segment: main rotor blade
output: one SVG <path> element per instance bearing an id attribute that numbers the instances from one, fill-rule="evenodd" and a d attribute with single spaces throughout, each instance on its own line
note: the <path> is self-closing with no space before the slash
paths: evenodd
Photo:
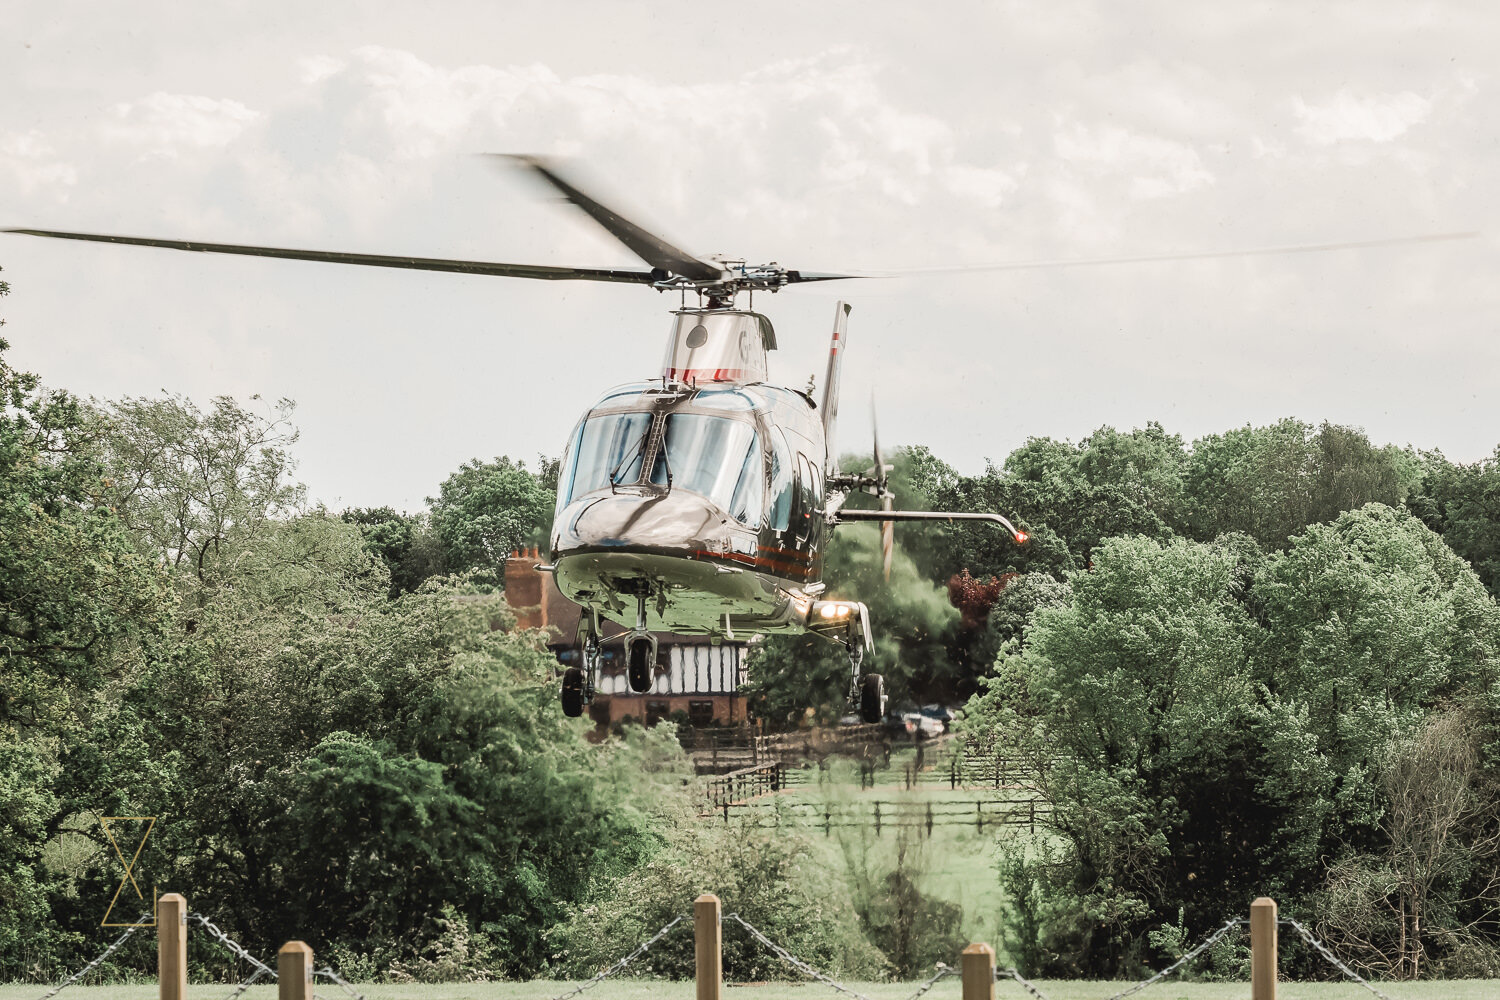
<path id="1" fill-rule="evenodd" d="M 792 270 L 787 272 L 787 284 L 793 284 L 797 283 L 879 277 L 884 275 L 812 272 Z"/>
<path id="2" fill-rule="evenodd" d="M 710 281 L 718 279 L 722 273 L 721 268 L 698 259 L 633 223 L 589 196 L 560 175 L 548 161 L 537 156 L 498 154 L 531 170 L 560 192 L 569 201 L 587 214 L 643 260 L 654 267 L 664 269 L 693 280 Z"/>
<path id="3" fill-rule="evenodd" d="M 1326 252 L 1471 239 L 1481 236 L 1481 231 L 1452 232 L 1360 241 L 1318 244 L 1305 244 L 1198 252 L 1085 258 L 1035 260 L 903 269 L 860 273 L 859 277 L 886 278 L 972 272 L 1116 265 L 1124 264 L 1183 261 Z"/>
<path id="4" fill-rule="evenodd" d="M 230 254 L 431 271 L 504 276 L 549 280 L 584 280 L 651 284 L 655 279 L 650 271 L 639 271 L 516 264 L 417 257 L 395 256 L 160 239 L 117 235 L 14 228 L 0 231 L 35 236 L 155 247 L 188 251 Z"/>

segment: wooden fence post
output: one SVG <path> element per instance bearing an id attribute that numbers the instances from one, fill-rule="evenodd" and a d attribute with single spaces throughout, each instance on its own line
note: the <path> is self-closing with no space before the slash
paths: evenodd
<path id="1" fill-rule="evenodd" d="M 995 1000 L 995 951 L 990 945 L 983 943 L 972 943 L 962 951 L 961 960 L 962 984 L 962 1000 Z"/>
<path id="2" fill-rule="evenodd" d="M 694 905 L 696 963 L 696 1000 L 720 1000 L 722 977 L 722 952 L 721 901 L 715 894 L 703 894 L 696 899 Z"/>
<path id="3" fill-rule="evenodd" d="M 277 957 L 278 1000 L 313 1000 L 313 953 L 311 947 L 302 941 L 294 940 L 286 943 L 279 951 Z"/>
<path id="4" fill-rule="evenodd" d="M 1250 924 L 1252 955 L 1252 1000 L 1275 1000 L 1278 963 L 1278 941 L 1277 904 L 1270 898 L 1260 897 L 1251 904 Z"/>
<path id="5" fill-rule="evenodd" d="M 179 893 L 168 893 L 158 898 L 156 917 L 158 936 L 159 1000 L 185 1000 L 187 984 L 186 941 L 187 900 Z"/>

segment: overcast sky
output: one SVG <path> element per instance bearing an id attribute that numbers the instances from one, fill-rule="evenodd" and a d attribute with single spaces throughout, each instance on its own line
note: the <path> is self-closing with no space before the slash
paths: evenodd
<path id="1" fill-rule="evenodd" d="M 1378 442 L 1409 443 L 1473 462 L 1500 443 L 1498 6 L 1488 3 L 1232 4 L 768 2 L 690 7 L 658 3 L 77 3 L 19 0 L 0 19 L 0 225 L 527 263 L 630 267 L 637 261 L 575 211 L 474 154 L 495 151 L 573 155 L 603 196 L 692 253 L 726 252 L 809 270 L 875 269 L 1319 243 L 1479 229 L 1478 240 L 1333 253 L 819 284 L 756 299 L 780 333 L 772 377 L 800 387 L 822 365 L 837 297 L 853 302 L 841 449 L 868 447 L 867 396 L 877 393 L 884 441 L 927 445 L 962 471 L 977 472 L 1034 434 L 1077 440 L 1103 423 L 1127 429 L 1154 419 L 1187 438 L 1287 416 L 1360 425 Z M 0 264 L 14 291 L 1 307 L 12 363 L 83 395 L 295 398 L 300 476 L 325 504 L 416 508 L 465 459 L 558 453 L 571 425 L 602 387 L 657 373 L 673 300 L 639 287 L 388 271 L 0 236 Z"/>

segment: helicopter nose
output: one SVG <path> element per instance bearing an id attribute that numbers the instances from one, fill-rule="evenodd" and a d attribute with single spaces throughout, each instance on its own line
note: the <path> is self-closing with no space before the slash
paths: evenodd
<path id="1" fill-rule="evenodd" d="M 583 547 L 639 547 L 657 549 L 697 548 L 725 534 L 730 522 L 727 517 L 705 498 L 682 490 L 660 495 L 641 495 L 618 494 L 585 499 L 566 512 L 559 542 L 562 548 Z"/>

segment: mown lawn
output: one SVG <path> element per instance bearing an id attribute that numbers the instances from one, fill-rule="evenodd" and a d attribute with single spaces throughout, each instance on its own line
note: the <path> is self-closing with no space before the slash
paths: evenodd
<path id="1" fill-rule="evenodd" d="M 550 1000 L 572 989 L 576 984 L 545 981 L 430 985 L 362 985 L 357 988 L 369 1000 Z M 1489 1000 L 1500 997 L 1500 979 L 1379 984 L 1390 1000 Z M 580 995 L 580 1000 L 694 1000 L 694 983 L 645 980 L 610 980 Z M 774 982 L 725 986 L 725 1000 L 830 1000 L 842 996 L 819 984 Z M 1136 995 L 1146 1000 L 1242 1000 L 1250 995 L 1248 983 L 1196 983 L 1162 982 Z M 1279 1000 L 1367 1000 L 1373 995 L 1354 983 L 1281 983 L 1278 988 Z M 1036 984 L 1051 1000 L 1105 1000 L 1130 983 L 1038 980 Z M 74 987 L 59 995 L 58 1000 L 154 1000 L 158 993 L 155 983 L 137 985 Z M 845 984 L 871 1000 L 908 1000 L 919 983 L 849 984 Z M 38 1000 L 48 989 L 34 985 L 0 985 L 0 1000 Z M 189 1000 L 224 1000 L 230 991 L 226 985 L 195 986 L 189 988 Z M 957 979 L 944 981 L 925 995 L 924 1000 L 959 1000 L 960 988 Z M 997 1000 L 1029 1000 L 1029 995 L 1012 983 L 997 983 Z M 276 986 L 254 986 L 245 995 L 244 1000 L 276 1000 Z M 345 996 L 335 987 L 319 983 L 317 995 L 325 1000 L 336 1000 Z"/>

